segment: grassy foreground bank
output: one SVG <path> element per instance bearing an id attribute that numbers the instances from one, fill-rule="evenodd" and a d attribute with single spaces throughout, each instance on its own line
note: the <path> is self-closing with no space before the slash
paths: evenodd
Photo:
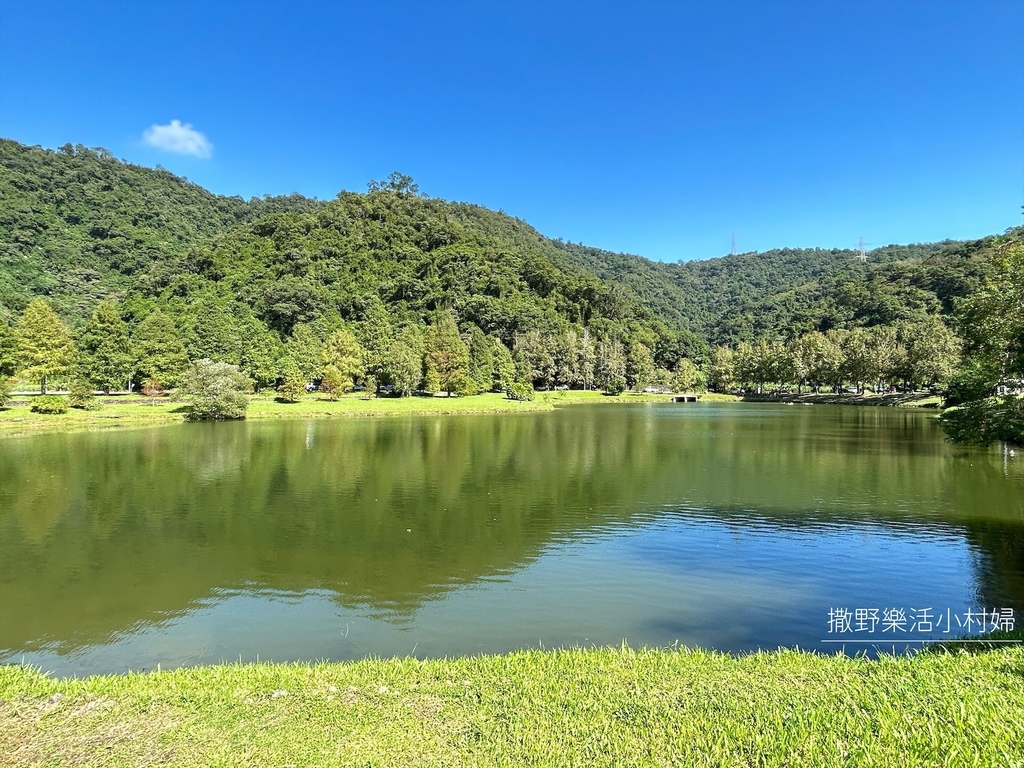
<path id="1" fill-rule="evenodd" d="M 10 765 L 345 766 L 647 766 L 995 766 L 1011 768 L 1024 765 L 1024 647 L 1014 646 L 979 654 L 932 653 L 873 661 L 784 651 L 739 657 L 703 651 L 605 649 L 528 652 L 437 661 L 371 660 L 341 664 L 287 665 L 232 665 L 56 681 L 21 666 L 0 667 L 0 750 Z"/>
<path id="2" fill-rule="evenodd" d="M 500 393 L 489 393 L 465 397 L 448 397 L 367 398 L 354 393 L 331 401 L 318 394 L 306 397 L 296 403 L 279 402 L 271 395 L 251 396 L 246 419 L 358 417 L 379 417 L 411 415 L 493 413 L 545 411 L 558 406 L 586 403 L 667 402 L 670 396 L 628 394 L 612 397 L 593 391 L 566 391 L 562 392 L 537 392 L 534 400 L 523 402 L 510 400 Z M 134 395 L 116 395 L 97 398 L 100 407 L 96 410 L 69 409 L 67 413 L 52 415 L 33 413 L 30 405 L 33 397 L 17 396 L 14 403 L 0 409 L 0 438 L 55 432 L 73 432 L 155 426 L 182 422 L 186 406 L 169 398 L 150 399 Z M 716 396 L 736 400 L 732 396 Z"/>

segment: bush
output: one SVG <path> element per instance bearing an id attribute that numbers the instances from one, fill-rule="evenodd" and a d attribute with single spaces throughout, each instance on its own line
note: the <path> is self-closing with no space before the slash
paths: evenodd
<path id="1" fill-rule="evenodd" d="M 87 410 L 94 410 L 99 408 L 99 403 L 95 396 L 94 390 L 91 382 L 84 379 L 77 379 L 70 384 L 69 393 L 69 402 L 71 407 Z"/>
<path id="2" fill-rule="evenodd" d="M 0 374 L 0 408 L 10 399 L 12 388 L 10 380 Z"/>
<path id="3" fill-rule="evenodd" d="M 524 401 L 530 401 L 534 399 L 534 390 L 531 386 L 522 382 L 514 382 L 506 388 L 506 398 L 511 400 Z"/>
<path id="4" fill-rule="evenodd" d="M 155 403 L 155 399 L 165 395 L 165 391 L 162 382 L 155 378 L 149 378 L 142 387 L 141 391 L 144 396 L 150 398 L 151 403 Z"/>
<path id="5" fill-rule="evenodd" d="M 939 418 L 940 424 L 950 440 L 956 443 L 979 445 L 983 446 L 1002 441 L 1024 446 L 1024 398 L 1011 395 L 971 401 L 943 412 Z"/>
<path id="6" fill-rule="evenodd" d="M 67 412 L 68 408 L 68 403 L 65 398 L 52 395 L 43 395 L 35 398 L 31 407 L 31 411 L 42 414 L 63 414 Z"/>
<path id="7" fill-rule="evenodd" d="M 191 406 L 191 411 L 184 417 L 188 420 L 217 420 L 244 419 L 248 403 L 247 395 L 251 390 L 251 381 L 235 366 L 206 359 L 202 359 L 193 364 L 183 380 L 180 391 Z"/>
<path id="8" fill-rule="evenodd" d="M 626 389 L 627 383 L 624 377 L 620 376 L 616 376 L 611 379 L 604 388 L 605 394 L 616 396 L 621 394 Z"/>

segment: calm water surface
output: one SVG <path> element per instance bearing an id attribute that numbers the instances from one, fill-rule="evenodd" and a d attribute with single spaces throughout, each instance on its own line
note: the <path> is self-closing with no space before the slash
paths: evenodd
<path id="1" fill-rule="evenodd" d="M 1000 451 L 950 447 L 928 413 L 892 409 L 725 404 L 581 406 L 540 414 L 182 425 L 152 430 L 41 436 L 0 441 L 0 662 L 28 661 L 56 674 L 85 674 L 242 660 L 303 660 L 405 655 L 432 657 L 572 645 L 698 645 L 736 652 L 785 645 L 827 650 L 907 649 L 907 641 L 966 633 L 959 625 L 974 609 L 1012 608 L 1024 619 L 1024 459 Z M 830 621 L 830 611 L 902 609 L 910 615 L 904 627 L 843 627 Z M 927 607 L 938 622 L 927 632 L 914 622 Z"/>

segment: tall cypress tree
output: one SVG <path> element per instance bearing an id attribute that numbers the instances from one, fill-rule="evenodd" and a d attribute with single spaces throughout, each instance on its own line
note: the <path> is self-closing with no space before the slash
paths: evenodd
<path id="1" fill-rule="evenodd" d="M 174 386 L 180 381 L 188 367 L 188 356 L 172 320 L 159 309 L 144 317 L 133 333 L 133 344 L 137 361 L 137 372 L 143 380 L 154 379 L 166 385 Z"/>
<path id="2" fill-rule="evenodd" d="M 27 379 L 39 381 L 41 394 L 45 394 L 49 377 L 67 374 L 74 366 L 76 355 L 75 345 L 65 325 L 44 300 L 36 299 L 27 305 L 16 326 L 17 355 L 20 366 L 20 375 Z"/>
<path id="3" fill-rule="evenodd" d="M 86 376 L 91 383 L 108 394 L 112 388 L 125 386 L 133 370 L 133 359 L 127 326 L 120 316 L 117 305 L 111 301 L 100 301 L 82 332 L 80 343 L 83 369 Z"/>

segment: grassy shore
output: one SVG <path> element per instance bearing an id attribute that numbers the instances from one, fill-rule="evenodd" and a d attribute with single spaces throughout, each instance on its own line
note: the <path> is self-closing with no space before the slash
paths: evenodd
<path id="1" fill-rule="evenodd" d="M 890 407 L 937 408 L 941 407 L 942 397 L 921 392 L 901 393 L 876 393 L 867 392 L 858 394 L 850 393 L 819 393 L 808 392 L 801 394 L 780 394 L 746 395 L 740 399 L 751 402 L 784 402 L 818 404 L 859 405 Z"/>
<path id="2" fill-rule="evenodd" d="M 490 393 L 467 397 L 368 398 L 359 394 L 348 394 L 333 402 L 318 394 L 310 395 L 295 403 L 278 402 L 271 394 L 251 396 L 247 419 L 356 417 L 546 411 L 558 406 L 586 403 L 666 402 L 670 396 L 626 394 L 612 398 L 595 391 L 563 391 L 559 392 L 538 392 L 532 401 L 523 402 L 510 400 L 500 393 Z M 17 396 L 6 408 L 0 408 L 0 438 L 46 433 L 103 430 L 156 426 L 181 422 L 186 409 L 182 403 L 166 398 L 152 400 L 132 394 L 97 398 L 100 407 L 96 410 L 70 409 L 66 414 L 46 415 L 30 412 L 31 396 Z M 734 400 L 733 396 L 716 396 Z"/>
<path id="3" fill-rule="evenodd" d="M 62 765 L 145 766 L 603 766 L 991 766 L 1021 768 L 1024 757 L 1024 648 L 1016 646 L 979 654 L 934 653 L 872 661 L 784 651 L 739 657 L 704 651 L 602 649 L 520 653 L 431 661 L 403 659 L 305 665 L 232 665 L 57 681 L 20 666 L 0 667 L 0 752 L 11 766 Z"/>

